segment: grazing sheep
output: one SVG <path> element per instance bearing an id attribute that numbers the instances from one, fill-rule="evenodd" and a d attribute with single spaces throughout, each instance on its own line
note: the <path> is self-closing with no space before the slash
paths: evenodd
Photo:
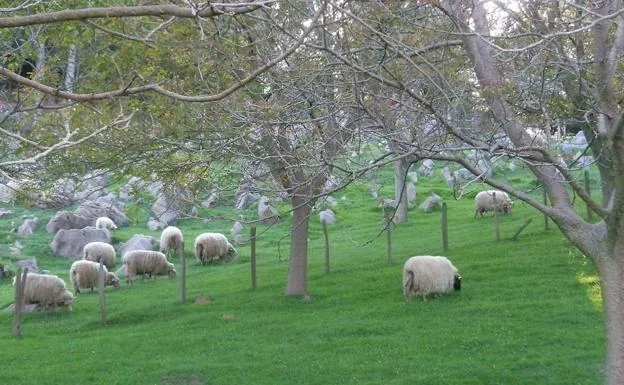
<path id="1" fill-rule="evenodd" d="M 44 307 L 55 305 L 71 306 L 73 299 L 73 295 L 67 289 L 65 282 L 57 276 L 53 275 L 33 273 L 28 273 L 25 284 L 23 296 L 25 304 L 39 304 Z M 15 276 L 12 283 L 15 287 L 16 278 Z"/>
<path id="2" fill-rule="evenodd" d="M 174 265 L 167 261 L 165 254 L 156 251 L 146 250 L 133 250 L 124 255 L 123 260 L 126 267 L 127 277 L 127 283 L 131 284 L 136 275 L 147 275 L 150 277 L 153 275 L 169 275 L 170 279 L 176 277 L 176 271 Z"/>
<path id="3" fill-rule="evenodd" d="M 178 248 L 183 245 L 183 237 L 182 233 L 180 229 L 174 226 L 168 226 L 162 231 L 160 239 L 160 252 L 166 253 L 173 252 L 177 252 Z"/>
<path id="4" fill-rule="evenodd" d="M 475 197 L 475 213 L 474 217 L 476 218 L 479 213 L 482 217 L 484 212 L 491 211 L 495 211 L 505 213 L 511 213 L 513 203 L 506 192 L 496 190 L 480 191 Z M 494 201 L 496 198 L 496 206 Z"/>
<path id="5" fill-rule="evenodd" d="M 113 220 L 107 217 L 98 217 L 96 221 L 95 227 L 99 229 L 105 229 L 110 231 L 118 229 L 117 228 L 117 227 Z"/>
<path id="6" fill-rule="evenodd" d="M 444 294 L 454 290 L 460 291 L 461 287 L 461 277 L 458 273 L 458 269 L 445 257 L 437 256 L 415 256 L 408 259 L 404 265 L 403 274 L 403 290 L 406 300 L 412 295 L 419 295 L 423 297 L 423 301 L 428 294 Z"/>
<path id="7" fill-rule="evenodd" d="M 80 288 L 90 288 L 93 292 L 93 288 L 98 286 L 100 264 L 89 260 L 77 260 L 71 266 L 69 272 L 70 279 L 73 287 L 76 294 L 80 293 Z M 112 286 L 116 288 L 120 287 L 119 279 L 116 274 L 108 271 L 105 265 L 103 269 L 106 275 L 105 286 Z"/>
<path id="8" fill-rule="evenodd" d="M 230 260 L 237 256 L 238 254 L 236 250 L 228 241 L 224 234 L 218 233 L 203 233 L 196 237 L 194 246 L 195 250 L 195 255 L 201 264 L 211 263 L 214 258 L 218 258 L 221 260 Z"/>
<path id="9" fill-rule="evenodd" d="M 113 267 L 116 263 L 116 253 L 114 248 L 110 244 L 103 242 L 95 242 L 91 242 L 86 244 L 83 249 L 83 259 L 88 261 L 99 262 L 101 258 L 101 262 L 108 268 Z"/>

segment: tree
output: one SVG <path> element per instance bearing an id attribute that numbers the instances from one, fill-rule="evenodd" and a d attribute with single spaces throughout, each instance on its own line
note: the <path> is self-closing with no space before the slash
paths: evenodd
<path id="1" fill-rule="evenodd" d="M 517 2 L 518 8 L 501 9 L 500 1 L 498 11 L 489 9 L 486 1 L 468 2 L 450 0 L 441 2 L 390 3 L 368 8 L 355 3 L 345 11 L 366 37 L 367 45 L 351 44 L 351 55 L 321 47 L 362 75 L 375 80 L 378 87 L 388 88 L 412 100 L 415 105 L 435 118 L 443 131 L 437 139 L 426 144 L 415 141 L 402 143 L 417 157 L 458 162 L 485 183 L 508 192 L 549 216 L 574 245 L 595 262 L 601 279 L 607 337 L 606 383 L 614 385 L 624 383 L 624 226 L 624 116 L 622 109 L 622 81 L 618 74 L 624 52 L 624 10 L 622 2 Z M 601 175 L 602 200 L 595 200 L 584 191 L 574 170 L 574 161 L 567 165 L 559 159 L 560 149 L 552 140 L 553 126 L 559 133 L 567 128 L 584 130 L 589 141 L 588 149 L 594 156 Z M 549 206 L 507 181 L 486 175 L 465 157 L 468 149 L 493 159 L 514 159 L 522 162 L 548 194 Z M 572 193 L 581 198 L 601 219 L 590 223 L 574 210 Z M 381 56 L 382 51 L 384 57 L 373 66 L 365 58 Z"/>

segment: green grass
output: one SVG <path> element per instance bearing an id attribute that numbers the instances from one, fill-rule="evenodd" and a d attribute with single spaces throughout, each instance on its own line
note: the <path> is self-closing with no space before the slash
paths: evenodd
<path id="1" fill-rule="evenodd" d="M 381 215 L 366 187 L 356 185 L 336 195 L 338 224 L 330 227 L 332 273 L 325 275 L 323 237 L 317 214 L 311 219 L 308 286 L 311 300 L 283 296 L 287 274 L 289 215 L 279 226 L 258 228 L 258 289 L 250 290 L 249 246 L 240 247 L 241 260 L 226 266 L 201 266 L 190 260 L 188 271 L 188 305 L 178 304 L 179 280 L 142 280 L 118 290 L 106 289 L 109 325 L 101 327 L 97 293 L 79 294 L 72 313 L 41 313 L 24 315 L 22 339 L 11 337 L 11 315 L 0 313 L 0 362 L 4 363 L 0 377 L 1 384 L 405 384 L 601 384 L 604 355 L 603 317 L 596 294 L 595 270 L 555 227 L 544 232 L 542 216 L 527 205 L 515 204 L 513 215 L 502 217 L 502 241 L 495 242 L 492 217 L 473 219 L 472 195 L 457 202 L 434 177 L 418 182 L 418 204 L 433 190 L 444 197 L 449 207 L 449 256 L 463 276 L 462 291 L 436 299 L 404 301 L 401 289 L 402 264 L 410 255 L 442 254 L 439 212 L 427 214 L 411 209 L 409 221 L 392 231 L 394 265 L 386 265 L 386 242 Z M 25 211 L 49 218 L 52 212 L 12 207 L 13 215 L 0 222 L 2 241 L 0 260 L 12 263 L 7 246 L 18 238 L 25 244 L 24 257 L 37 256 L 40 266 L 66 278 L 71 261 L 52 256 L 47 245 L 51 239 L 42 226 L 33 237 L 22 238 L 8 232 L 11 219 L 19 224 Z M 195 236 L 206 231 L 228 232 L 233 222 L 218 217 L 236 218 L 227 207 L 210 211 L 215 220 L 182 222 L 188 256 Z M 136 233 L 157 235 L 138 225 L 116 231 L 115 239 L 122 242 Z M 0 284 L 0 305 L 12 302 L 13 288 L 6 282 Z M 508 240 L 529 217 L 534 220 L 516 241 Z M 210 297 L 209 304 L 193 304 L 198 295 Z"/>

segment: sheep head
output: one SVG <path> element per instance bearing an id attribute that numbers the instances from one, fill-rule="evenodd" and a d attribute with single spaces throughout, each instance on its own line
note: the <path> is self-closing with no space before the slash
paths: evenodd
<path id="1" fill-rule="evenodd" d="M 107 275 L 107 283 L 106 281 L 107 286 L 112 286 L 115 288 L 120 288 L 120 281 L 116 274 L 113 272 L 108 272 Z"/>
<path id="2" fill-rule="evenodd" d="M 453 285 L 454 290 L 459 291 L 461 290 L 461 284 L 462 278 L 460 275 L 456 274 L 455 273 Z"/>

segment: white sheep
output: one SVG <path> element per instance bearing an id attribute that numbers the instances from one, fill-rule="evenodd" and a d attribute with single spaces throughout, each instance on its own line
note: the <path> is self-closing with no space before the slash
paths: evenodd
<path id="1" fill-rule="evenodd" d="M 118 228 L 117 227 L 113 220 L 107 217 L 98 217 L 96 221 L 95 227 L 99 229 L 104 229 L 110 231 L 115 230 Z"/>
<path id="2" fill-rule="evenodd" d="M 201 264 L 211 263 L 214 258 L 218 258 L 221 260 L 230 260 L 237 256 L 238 254 L 236 250 L 228 241 L 224 234 L 218 233 L 203 233 L 196 237 L 194 246 L 195 252 L 195 256 Z"/>
<path id="3" fill-rule="evenodd" d="M 504 213 L 511 213 L 513 203 L 509 196 L 506 192 L 497 190 L 480 191 L 475 197 L 475 213 L 474 217 L 476 218 L 479 213 L 482 217 L 484 212 L 493 211 Z M 496 199 L 496 205 L 494 202 Z"/>
<path id="4" fill-rule="evenodd" d="M 136 275 L 147 275 L 150 277 L 160 275 L 169 275 L 170 279 L 176 277 L 176 271 L 174 265 L 167 261 L 166 255 L 158 251 L 144 250 L 133 250 L 124 255 L 123 260 L 126 267 L 127 277 L 127 281 L 130 285 Z"/>
<path id="5" fill-rule="evenodd" d="M 44 307 L 60 305 L 72 307 L 73 296 L 67 288 L 65 283 L 62 279 L 55 275 L 32 273 L 28 273 L 26 278 L 23 296 L 25 304 L 39 304 Z M 15 276 L 13 282 L 14 287 L 17 280 Z"/>
<path id="6" fill-rule="evenodd" d="M 415 256 L 410 258 L 405 262 L 403 272 L 403 292 L 407 300 L 412 295 L 421 295 L 424 301 L 427 294 L 444 294 L 454 290 L 461 290 L 461 277 L 458 273 L 458 269 L 452 264 L 448 258 L 440 256 Z"/>
<path id="7" fill-rule="evenodd" d="M 73 262 L 70 268 L 69 273 L 70 278 L 74 291 L 76 294 L 80 293 L 80 288 L 90 288 L 93 292 L 93 288 L 98 286 L 100 264 L 89 260 L 78 260 Z M 112 286 L 116 288 L 120 288 L 119 279 L 114 272 L 109 272 L 104 265 L 103 269 L 106 275 L 105 286 Z"/>
<path id="8" fill-rule="evenodd" d="M 86 260 L 96 262 L 100 262 L 100 258 L 104 265 L 108 268 L 113 267 L 116 263 L 116 254 L 115 250 L 112 245 L 104 242 L 91 242 L 86 244 L 83 249 L 83 259 Z"/>
<path id="9" fill-rule="evenodd" d="M 177 252 L 178 248 L 183 245 L 183 237 L 182 233 L 180 229 L 174 226 L 167 226 L 162 232 L 160 238 L 160 252 L 166 253 L 173 252 Z"/>

